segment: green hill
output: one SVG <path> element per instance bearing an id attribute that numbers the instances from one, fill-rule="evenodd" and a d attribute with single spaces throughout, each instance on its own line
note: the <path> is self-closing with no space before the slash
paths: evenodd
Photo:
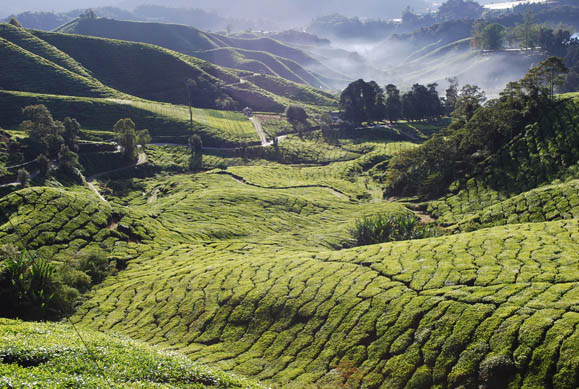
<path id="1" fill-rule="evenodd" d="M 313 86 L 327 88 L 326 82 L 316 74 L 306 70 L 310 67 L 321 69 L 325 68 L 322 64 L 309 55 L 300 50 L 269 38 L 239 38 L 204 32 L 188 26 L 169 24 L 120 21 L 102 18 L 94 19 L 80 18 L 66 24 L 57 30 L 59 32 L 92 36 L 153 44 L 188 55 L 198 57 L 209 61 L 217 65 L 282 77 L 288 80 Z M 330 69 L 326 68 L 326 78 L 338 76 Z"/>
<path id="2" fill-rule="evenodd" d="M 190 87 L 192 104 L 197 107 L 235 109 L 249 106 L 259 111 L 282 112 L 288 104 L 313 103 L 334 106 L 336 101 L 333 96 L 315 89 L 285 80 L 287 86 L 304 92 L 290 95 L 296 100 L 289 100 L 286 93 L 278 96 L 279 88 L 264 89 L 241 78 L 253 74 L 219 67 L 205 61 L 151 45 L 106 39 L 35 31 L 31 32 L 6 24 L 0 24 L 0 33 L 3 68 L 10 69 L 20 68 L 18 72 L 3 72 L 0 76 L 0 88 L 5 90 L 87 97 L 118 97 L 132 100 L 134 96 L 146 99 L 183 104 L 188 103 L 188 95 L 184 80 L 194 80 Z M 269 84 L 261 84 L 267 88 Z"/>
<path id="3" fill-rule="evenodd" d="M 86 71 L 64 54 L 37 39 L 24 32 L 18 35 L 19 29 L 6 25 L 0 25 L 0 65 L 4 70 L 0 75 L 0 88 L 10 90 L 16 90 L 40 93 L 47 93 L 58 91 L 62 93 L 88 97 L 110 97 L 121 96 L 122 94 L 105 86 L 97 80 L 89 76 Z M 12 39 L 24 47 L 20 46 L 7 39 Z M 34 51 L 28 51 L 26 47 Z M 46 55 L 49 59 L 42 57 Z M 59 62 L 62 66 L 52 60 Z"/>

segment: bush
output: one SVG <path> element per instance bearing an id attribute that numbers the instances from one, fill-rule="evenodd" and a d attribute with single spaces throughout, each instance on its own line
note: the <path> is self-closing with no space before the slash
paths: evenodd
<path id="1" fill-rule="evenodd" d="M 103 281 L 110 271 L 107 255 L 101 250 L 88 250 L 69 262 L 54 264 L 44 258 L 35 256 L 25 251 L 21 252 L 12 246 L 3 246 L 0 250 L 0 294 L 2 298 L 0 302 L 0 311 L 2 316 L 30 320 L 55 319 L 73 312 L 75 303 L 83 292 L 89 291 L 90 287 Z"/>
<path id="2" fill-rule="evenodd" d="M 420 223 L 418 218 L 412 215 L 395 215 L 380 214 L 359 219 L 356 223 L 355 226 L 351 232 L 358 245 L 368 245 L 388 242 L 427 238 L 440 235 L 440 231 L 435 227 L 425 225 Z"/>

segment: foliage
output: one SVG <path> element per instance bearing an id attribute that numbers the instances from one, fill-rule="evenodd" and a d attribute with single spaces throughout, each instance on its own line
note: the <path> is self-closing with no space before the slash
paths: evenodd
<path id="1" fill-rule="evenodd" d="M 298 124 L 307 122 L 308 116 L 304 108 L 300 106 L 291 105 L 287 107 L 285 114 L 288 121 L 296 128 Z"/>
<path id="2" fill-rule="evenodd" d="M 125 160 L 132 162 L 136 161 L 138 155 L 137 144 L 137 136 L 135 130 L 135 124 L 130 118 L 124 118 L 126 119 L 121 119 L 114 125 L 113 130 L 115 133 L 118 142 L 122 149 L 123 157 L 124 155 Z"/>
<path id="3" fill-rule="evenodd" d="M 67 146 L 63 144 L 60 151 L 58 155 L 58 169 L 64 176 L 77 179 L 77 169 L 80 165 L 79 164 L 79 159 L 77 154 L 70 150 Z"/>
<path id="4" fill-rule="evenodd" d="M 394 157 L 386 172 L 386 191 L 391 194 L 418 195 L 431 198 L 446 192 L 452 182 L 458 181 L 459 185 L 467 177 L 482 177 L 490 186 L 510 193 L 531 189 L 548 180 L 555 179 L 561 168 L 574 164 L 579 156 L 577 149 L 568 145 L 576 144 L 577 135 L 575 118 L 578 107 L 571 101 L 552 99 L 549 81 L 557 78 L 557 69 L 552 73 L 551 61 L 561 62 L 549 59 L 529 71 L 528 75 L 519 82 L 509 84 L 498 99 L 492 100 L 475 111 L 466 123 L 472 108 L 458 110 L 454 122 L 446 133 L 438 134 L 418 148 Z M 465 107 L 476 107 L 484 97 L 475 88 L 465 94 Z"/>
<path id="5" fill-rule="evenodd" d="M 392 215 L 378 214 L 358 220 L 353 228 L 352 234 L 358 246 L 369 245 L 394 241 L 398 241 L 427 238 L 439 235 L 439 231 L 434 227 L 420 224 L 418 218 L 413 215 Z"/>
<path id="6" fill-rule="evenodd" d="M 9 21 L 9 25 L 10 24 L 15 27 L 20 28 L 22 28 L 22 26 L 20 22 L 14 17 L 11 17 Z"/>
<path id="7" fill-rule="evenodd" d="M 480 45 L 481 49 L 486 50 L 497 50 L 503 48 L 503 39 L 505 28 L 501 25 L 496 23 L 492 23 L 487 25 L 482 29 L 478 38 Z"/>
<path id="8" fill-rule="evenodd" d="M 21 253 L 11 246 L 2 248 L 1 254 L 0 287 L 3 297 L 1 303 L 3 315 L 10 317 L 20 317 L 28 319 L 41 319 L 51 315 L 46 311 L 54 309 L 53 298 L 58 288 L 53 279 L 56 268 L 43 258 L 36 258 L 25 251 Z"/>
<path id="9" fill-rule="evenodd" d="M 137 144 L 143 147 L 150 143 L 151 143 L 152 139 L 148 129 L 144 129 L 136 132 Z"/>
<path id="10" fill-rule="evenodd" d="M 203 152 L 202 139 L 197 135 L 195 134 L 190 137 L 188 142 L 190 150 L 191 150 L 191 154 L 189 162 L 189 169 L 194 171 L 201 169 L 203 162 Z"/>

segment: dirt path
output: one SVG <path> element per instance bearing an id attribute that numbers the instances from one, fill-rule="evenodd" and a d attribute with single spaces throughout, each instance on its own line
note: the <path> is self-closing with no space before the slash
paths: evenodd
<path id="1" fill-rule="evenodd" d="M 272 141 L 268 142 L 266 136 L 266 135 L 262 128 L 260 120 L 256 117 L 250 117 L 249 120 L 251 121 L 255 128 L 257 133 L 260 138 L 262 146 L 263 147 L 269 146 L 274 143 Z"/>

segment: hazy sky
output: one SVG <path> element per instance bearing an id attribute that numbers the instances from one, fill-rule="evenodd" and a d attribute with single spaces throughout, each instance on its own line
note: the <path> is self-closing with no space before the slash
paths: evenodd
<path id="1" fill-rule="evenodd" d="M 316 16 L 334 13 L 340 13 L 351 16 L 382 18 L 399 17 L 402 11 L 409 5 L 417 9 L 424 9 L 435 0 L 360 0 L 356 1 L 348 0 L 164 0 L 41 0 L 0 0 L 0 13 L 4 15 L 26 11 L 64 11 L 73 9 L 106 6 L 117 6 L 130 9 L 143 3 L 179 7 L 213 9 L 224 16 L 247 18 L 255 19 L 260 18 L 280 18 L 296 20 L 308 20 Z"/>

